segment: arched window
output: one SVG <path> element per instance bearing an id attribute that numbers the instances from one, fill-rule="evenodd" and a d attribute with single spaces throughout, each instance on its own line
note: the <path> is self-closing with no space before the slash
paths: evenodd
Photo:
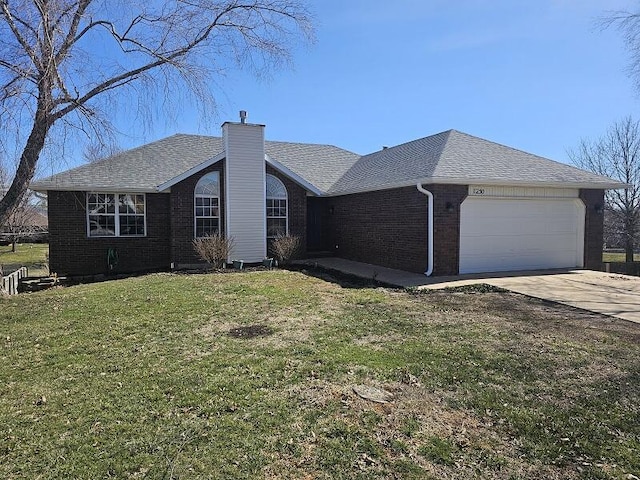
<path id="1" fill-rule="evenodd" d="M 282 181 L 273 175 L 266 174 L 266 211 L 267 233 L 267 238 L 274 238 L 280 235 L 286 235 L 288 231 L 287 210 L 287 191 L 285 186 Z"/>
<path id="2" fill-rule="evenodd" d="M 195 200 L 195 237 L 198 238 L 218 233 L 220 228 L 220 189 L 219 172 L 211 172 L 206 174 L 200 179 L 196 185 L 194 194 Z"/>

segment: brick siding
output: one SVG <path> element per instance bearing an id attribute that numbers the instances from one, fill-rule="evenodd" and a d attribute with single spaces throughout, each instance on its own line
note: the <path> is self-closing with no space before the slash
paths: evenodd
<path id="1" fill-rule="evenodd" d="M 427 199 L 412 186 L 397 189 L 369 192 L 323 199 L 323 216 L 326 220 L 323 228 L 324 248 L 337 256 L 353 260 L 422 273 L 427 268 Z M 464 185 L 429 185 L 424 187 L 434 194 L 434 275 L 456 275 L 459 271 L 460 206 L 467 195 L 468 187 Z M 596 205 L 602 206 L 604 202 L 604 190 L 580 190 L 580 196 L 586 207 L 584 246 L 584 268 L 602 270 L 603 214 L 596 211 Z M 447 210 L 447 202 L 451 208 Z"/>
<path id="2" fill-rule="evenodd" d="M 109 238 L 88 238 L 86 230 L 86 198 L 84 192 L 49 191 L 50 249 L 50 271 L 63 275 L 87 275 L 108 273 L 107 252 L 111 247 L 117 250 L 119 262 L 113 273 L 130 273 L 158 269 L 168 269 L 172 262 L 179 265 L 204 263 L 196 256 L 192 243 L 194 236 L 194 192 L 197 181 L 205 174 L 214 171 L 220 171 L 221 190 L 220 227 L 224 233 L 224 161 L 220 161 L 172 186 L 170 194 L 146 194 L 146 207 L 147 236 L 138 238 L 113 237 Z M 276 176 L 284 182 L 288 192 L 289 231 L 293 235 L 299 235 L 306 245 L 306 190 L 285 176 L 267 166 L 267 172 Z"/>
<path id="3" fill-rule="evenodd" d="M 209 171 L 221 171 L 221 199 L 224 199 L 224 162 L 219 162 L 173 186 L 170 194 L 147 194 L 147 236 L 143 238 L 88 238 L 86 232 L 86 201 L 84 192 L 49 192 L 50 270 L 62 275 L 81 275 L 107 273 L 107 252 L 109 248 L 117 248 L 119 261 L 116 272 L 133 272 L 170 267 L 170 263 L 185 264 L 200 263 L 192 247 L 194 232 L 194 189 L 198 180 Z M 317 199 L 321 204 L 323 224 L 323 249 L 343 258 L 421 273 L 427 269 L 427 198 L 413 186 L 394 189 Z M 434 196 L 434 275 L 454 275 L 458 273 L 459 257 L 460 206 L 467 193 L 467 185 L 427 185 Z M 601 270 L 602 266 L 603 214 L 596 211 L 596 205 L 604 205 L 604 192 L 600 190 L 580 190 L 580 197 L 586 206 L 584 260 L 585 268 Z M 306 190 L 267 165 L 267 172 L 280 178 L 288 190 L 289 232 L 301 236 L 306 246 Z M 221 200 L 221 228 L 224 229 L 224 202 Z"/>
<path id="4" fill-rule="evenodd" d="M 266 173 L 275 176 L 283 182 L 287 190 L 288 200 L 287 209 L 288 207 L 288 219 L 289 235 L 300 236 L 302 245 L 306 246 L 306 224 L 307 220 L 306 209 L 306 205 L 307 191 L 302 187 L 267 164 Z"/>
<path id="5" fill-rule="evenodd" d="M 202 263 L 193 250 L 192 242 L 194 238 L 194 190 L 199 179 L 204 175 L 212 171 L 219 171 L 221 182 L 221 232 L 224 232 L 225 218 L 224 193 L 224 161 L 221 161 L 191 176 L 175 185 L 171 189 L 171 228 L 174 233 L 172 237 L 172 253 L 173 261 L 178 265 L 188 265 Z M 267 165 L 266 172 L 279 178 L 285 185 L 288 195 L 288 206 L 289 228 L 290 234 L 301 236 L 302 241 L 306 243 L 306 190 L 288 178 Z"/>
<path id="6" fill-rule="evenodd" d="M 171 261 L 178 265 L 188 265 L 204 263 L 196 254 L 192 243 L 195 237 L 195 218 L 194 195 L 196 184 L 205 174 L 216 171 L 220 172 L 220 232 L 224 233 L 225 224 L 224 187 L 224 159 L 194 174 L 171 187 L 170 202 L 171 217 L 170 222 L 171 240 Z"/>
<path id="7" fill-rule="evenodd" d="M 324 199 L 327 223 L 325 227 L 326 233 L 323 237 L 327 239 L 325 249 L 340 257 L 363 262 L 420 273 L 427 269 L 428 245 L 428 198 L 414 186 L 341 196 Z M 458 270 L 459 246 L 459 205 L 466 196 L 467 187 L 456 185 L 429 185 L 424 187 L 434 194 L 434 275 L 447 275 L 456 274 Z M 447 202 L 451 203 L 453 211 L 446 211 Z"/>
<path id="8" fill-rule="evenodd" d="M 603 246 L 604 206 L 604 190 L 582 189 L 580 192 L 580 198 L 586 206 L 585 211 L 584 262 L 584 267 L 588 269 L 597 270 L 602 270 L 603 266 L 602 255 Z M 597 212 L 596 206 L 599 207 Z"/>
<path id="9" fill-rule="evenodd" d="M 432 192 L 434 196 L 434 275 L 457 275 L 459 271 L 460 245 L 460 207 L 468 192 L 468 185 L 426 185 L 425 188 Z M 446 209 L 448 202 L 451 210 Z"/>
<path id="10" fill-rule="evenodd" d="M 427 198 L 414 187 L 406 187 L 397 189 L 369 192 L 327 198 L 325 202 L 327 214 L 326 238 L 327 242 L 326 249 L 339 257 L 394 268 L 417 272 L 424 272 L 427 260 Z"/>
<path id="11" fill-rule="evenodd" d="M 129 273 L 160 269 L 168 269 L 170 264 L 169 249 L 169 194 L 146 194 L 146 211 L 147 237 L 104 237 L 88 238 L 87 233 L 86 198 L 85 192 L 48 191 L 50 270 L 60 275 L 85 275 L 115 273 Z M 108 272 L 107 255 L 109 248 L 115 248 L 118 255 L 118 264 L 112 272 Z"/>

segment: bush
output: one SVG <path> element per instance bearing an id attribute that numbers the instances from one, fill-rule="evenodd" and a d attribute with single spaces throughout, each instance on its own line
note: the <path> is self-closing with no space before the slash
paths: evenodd
<path id="1" fill-rule="evenodd" d="M 204 237 L 193 240 L 194 249 L 200 258 L 216 268 L 222 268 L 224 267 L 233 247 L 234 242 L 232 237 L 226 237 L 219 233 L 208 235 Z"/>
<path id="2" fill-rule="evenodd" d="M 286 264 L 296 257 L 300 254 L 302 244 L 300 236 L 284 235 L 279 235 L 271 242 L 271 249 L 274 256 L 281 264 Z"/>

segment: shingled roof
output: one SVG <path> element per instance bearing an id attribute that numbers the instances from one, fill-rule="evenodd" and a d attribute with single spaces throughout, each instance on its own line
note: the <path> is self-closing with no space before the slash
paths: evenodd
<path id="1" fill-rule="evenodd" d="M 33 183 L 32 188 L 39 191 L 52 190 L 157 192 L 159 187 L 168 183 L 190 170 L 207 163 L 223 154 L 223 137 L 177 134 L 170 137 L 123 152 L 96 162 L 65 171 Z M 265 141 L 265 151 L 267 156 L 290 170 L 291 174 L 298 175 L 317 188 L 320 193 L 325 191 L 361 157 L 357 154 L 331 145 L 322 145 Z"/>
<path id="2" fill-rule="evenodd" d="M 342 194 L 412 185 L 419 181 L 423 183 L 517 185 L 532 186 L 587 188 L 622 188 L 625 184 L 574 167 L 492 142 L 454 130 L 449 130 L 441 133 L 385 149 L 362 157 L 329 189 L 328 194 Z"/>
<path id="3" fill-rule="evenodd" d="M 623 188 L 625 184 L 583 170 L 453 130 L 444 132 L 362 156 L 334 146 L 270 141 L 264 142 L 268 162 L 293 178 L 305 183 L 318 195 L 337 195 L 412 185 L 416 183 L 483 184 L 584 188 Z M 63 172 L 33 183 L 32 188 L 40 191 L 53 190 L 157 192 L 189 171 L 208 164 L 223 156 L 223 139 L 218 137 L 178 134 L 113 156 L 100 161 Z"/>

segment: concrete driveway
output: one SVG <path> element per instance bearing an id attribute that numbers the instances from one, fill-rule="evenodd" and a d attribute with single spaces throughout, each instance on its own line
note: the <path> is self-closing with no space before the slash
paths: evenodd
<path id="1" fill-rule="evenodd" d="M 630 276 L 585 270 L 558 270 L 527 272 L 515 272 L 475 275 L 465 275 L 450 277 L 427 277 L 423 275 L 333 257 L 327 258 L 309 259 L 299 262 L 323 267 L 401 287 L 436 289 L 483 283 L 506 289 L 518 293 L 533 297 L 556 302 L 591 311 L 635 322 L 640 323 L 640 278 Z"/>
<path id="2" fill-rule="evenodd" d="M 482 282 L 498 287 L 529 296 L 557 302 L 586 310 L 640 323 L 640 278 L 630 276 L 585 270 L 574 270 L 560 273 L 509 276 L 494 278 L 487 278 Z"/>

